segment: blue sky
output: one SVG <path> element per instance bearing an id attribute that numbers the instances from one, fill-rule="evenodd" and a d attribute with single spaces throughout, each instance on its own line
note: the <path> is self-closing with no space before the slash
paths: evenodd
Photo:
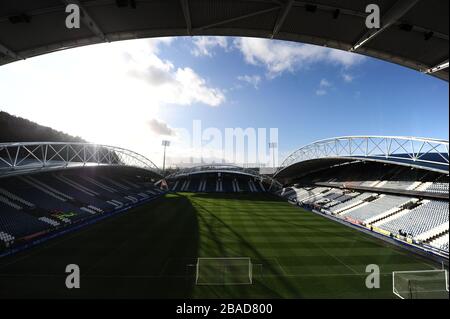
<path id="1" fill-rule="evenodd" d="M 172 139 L 170 163 L 184 162 L 186 154 L 195 152 L 192 146 L 180 137 L 180 129 L 191 130 L 193 120 L 202 120 L 202 127 L 214 127 L 222 131 L 226 128 L 278 128 L 280 160 L 290 152 L 301 146 L 322 138 L 346 135 L 396 135 L 429 137 L 448 139 L 449 119 L 448 82 L 390 63 L 345 52 L 320 47 L 277 41 L 243 38 L 198 37 L 139 40 L 99 45 L 63 51 L 14 63 L 0 68 L 0 109 L 85 138 L 90 141 L 127 147 L 142 153 L 153 159 L 161 157 L 160 139 Z"/>

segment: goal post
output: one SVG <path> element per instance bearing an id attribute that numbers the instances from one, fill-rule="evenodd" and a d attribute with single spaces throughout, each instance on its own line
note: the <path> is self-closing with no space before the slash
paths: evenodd
<path id="1" fill-rule="evenodd" d="M 196 285 L 249 285 L 253 283 L 253 266 L 250 258 L 246 257 L 232 257 L 228 258 L 198 258 L 196 265 Z"/>
<path id="2" fill-rule="evenodd" d="M 444 269 L 440 269 L 438 270 L 429 270 L 407 271 L 395 271 L 392 273 L 393 287 L 393 293 L 398 297 L 402 299 L 449 299 L 448 271 Z"/>

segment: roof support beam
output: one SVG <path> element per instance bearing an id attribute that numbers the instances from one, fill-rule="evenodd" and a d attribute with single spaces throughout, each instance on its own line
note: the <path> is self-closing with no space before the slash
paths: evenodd
<path id="1" fill-rule="evenodd" d="M 294 0 L 288 0 L 282 8 L 281 8 L 277 18 L 277 20 L 274 27 L 271 35 L 271 39 L 273 39 L 278 33 L 283 25 L 285 20 L 291 9 L 294 2 Z"/>
<path id="2" fill-rule="evenodd" d="M 398 0 L 384 15 L 381 19 L 382 26 L 378 29 L 369 29 L 350 49 L 351 52 L 355 51 L 359 48 L 384 31 L 399 20 L 402 16 L 412 8 L 419 0 Z"/>
<path id="3" fill-rule="evenodd" d="M 274 7 L 270 8 L 261 10 L 247 14 L 232 18 L 224 20 L 197 28 L 192 29 L 195 30 L 193 31 L 198 30 L 199 31 L 214 27 L 233 22 L 241 20 L 259 15 L 280 9 L 279 5 Z"/>
<path id="4" fill-rule="evenodd" d="M 431 74 L 448 68 L 449 66 L 449 59 L 448 59 L 437 65 L 426 70 L 425 73 Z"/>
<path id="5" fill-rule="evenodd" d="M 189 5 L 188 0 L 180 0 L 186 24 L 187 30 L 188 35 L 192 35 L 192 24 L 190 14 Z"/>
<path id="6" fill-rule="evenodd" d="M 12 58 L 16 60 L 23 59 L 20 55 L 6 47 L 0 43 L 0 53 L 1 53 Z"/>
<path id="7" fill-rule="evenodd" d="M 96 23 L 88 13 L 87 11 L 80 2 L 79 0 L 63 0 L 61 1 L 67 5 L 72 4 L 76 4 L 79 8 L 81 13 L 81 19 L 84 25 L 91 30 L 92 34 L 93 33 L 104 41 L 110 42 L 109 41 L 105 34 Z"/>

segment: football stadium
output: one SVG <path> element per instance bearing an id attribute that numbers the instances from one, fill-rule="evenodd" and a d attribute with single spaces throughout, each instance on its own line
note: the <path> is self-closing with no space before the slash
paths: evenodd
<path id="1" fill-rule="evenodd" d="M 278 299 L 448 299 L 449 225 L 449 139 L 407 135 L 341 135 L 322 137 L 323 126 L 314 118 L 316 129 L 305 143 L 292 131 L 279 137 L 279 145 L 288 134 L 296 146 L 270 166 L 222 161 L 203 161 L 190 165 L 166 165 L 166 150 L 174 152 L 178 145 L 164 140 L 164 161 L 159 163 L 160 154 L 153 155 L 123 146 L 85 141 L 0 112 L 0 299 L 77 298 Z M 247 37 L 298 42 L 344 51 L 389 62 L 389 67 L 397 67 L 444 86 L 448 98 L 448 0 L 419 1 L 389 0 L 378 1 L 382 23 L 378 28 L 365 29 L 366 6 L 376 1 L 206 0 L 163 1 L 23 0 L 5 1 L 0 6 L 0 69 L 46 57 L 63 52 L 70 55 L 76 48 L 106 42 L 155 37 L 210 36 Z M 64 22 L 71 12 L 69 4 L 81 13 L 81 28 L 65 29 Z M 318 97 L 328 94 L 336 85 L 321 81 Z M 103 97 L 109 94 L 93 86 L 90 98 L 96 94 Z M 101 130 L 100 122 L 109 122 L 105 109 L 105 117 L 92 119 L 100 123 L 93 130 Z M 112 128 L 120 135 L 133 126 Z M 449 113 L 447 104 L 439 106 L 444 115 Z M 435 132 L 430 124 L 419 132 Z M 292 115 L 285 113 L 280 116 L 287 121 Z M 350 130 L 337 120 L 333 124 Z M 243 122 L 250 118 L 236 114 Z M 20 76 L 28 77 L 24 67 Z M 47 100 L 48 96 L 32 97 Z M 136 112 L 131 118 L 142 116 Z"/>

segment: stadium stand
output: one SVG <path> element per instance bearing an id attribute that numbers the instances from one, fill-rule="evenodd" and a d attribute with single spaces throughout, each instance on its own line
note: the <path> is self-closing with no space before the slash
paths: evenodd
<path id="1" fill-rule="evenodd" d="M 277 194 L 291 202 L 308 209 L 327 214 L 387 235 L 423 246 L 443 251 L 448 255 L 449 209 L 448 195 L 449 191 L 448 175 L 428 169 L 413 169 L 407 166 L 383 163 L 367 162 L 353 162 L 329 167 L 295 178 Z"/>
<path id="2" fill-rule="evenodd" d="M 347 210 L 343 213 L 345 216 L 349 216 L 357 220 L 365 221 L 376 216 L 381 214 L 394 208 L 394 209 L 403 205 L 410 201 L 411 199 L 407 197 L 387 195 L 381 195 L 374 200 L 370 202 L 365 202 L 358 206 L 354 208 Z"/>
<path id="3" fill-rule="evenodd" d="M 242 192 L 246 193 L 257 192 L 264 192 L 273 191 L 280 188 L 278 184 L 269 178 L 261 176 L 257 172 L 248 170 L 232 165 L 205 165 L 177 171 L 167 177 L 170 190 L 176 192 L 205 192 L 212 193 L 216 192 L 233 193 L 237 193 Z"/>
<path id="4" fill-rule="evenodd" d="M 412 237 L 415 237 L 432 229 L 446 223 L 448 228 L 449 213 L 449 202 L 433 201 L 426 201 L 425 203 L 403 214 L 402 215 L 387 222 L 378 224 L 379 227 L 395 233 L 405 233 Z"/>
<path id="5" fill-rule="evenodd" d="M 449 183 L 435 182 L 437 183 L 431 183 L 431 185 L 425 189 L 425 191 L 448 194 L 449 192 Z"/>
<path id="6" fill-rule="evenodd" d="M 124 208 L 132 206 L 160 195 L 162 191 L 153 186 L 153 182 L 124 169 L 116 168 L 112 170 L 105 168 L 76 168 L 76 169 L 12 176 L 0 179 L 0 249 L 9 247 L 15 243 L 19 244 L 35 238 L 88 220 L 98 215 L 106 214 Z"/>

